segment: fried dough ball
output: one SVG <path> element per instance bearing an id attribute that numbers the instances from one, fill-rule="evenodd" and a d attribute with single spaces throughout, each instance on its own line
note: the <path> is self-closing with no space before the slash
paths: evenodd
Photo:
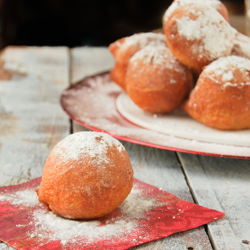
<path id="1" fill-rule="evenodd" d="M 212 7 L 202 4 L 187 4 L 175 10 L 170 16 L 167 21 L 163 23 L 164 27 L 164 32 L 166 36 L 166 41 L 169 48 L 179 61 L 188 66 L 191 67 L 200 69 L 220 57 L 229 55 L 233 47 L 235 38 L 237 31 L 229 25 L 229 23 Z"/>
<path id="2" fill-rule="evenodd" d="M 191 93 L 189 99 L 183 103 L 183 108 L 191 117 L 208 126 L 219 129 L 226 130 L 237 130 L 250 128 L 250 60 L 248 59 L 236 56 L 229 56 L 227 57 L 223 57 L 213 62 L 204 69 L 199 78 L 195 87 Z"/>
<path id="3" fill-rule="evenodd" d="M 169 113 L 178 107 L 193 87 L 192 76 L 191 72 L 187 67 L 183 65 L 175 58 L 167 47 L 163 46 L 151 46 L 149 45 L 139 51 L 130 59 L 125 80 L 128 94 L 134 103 L 139 107 L 145 111 L 157 114 L 158 113 Z"/>
<path id="4" fill-rule="evenodd" d="M 174 0 L 167 10 L 165 12 L 163 18 L 163 23 L 167 21 L 170 15 L 177 9 L 187 4 L 202 4 L 213 7 L 215 9 L 222 15 L 227 22 L 229 21 L 229 16 L 228 11 L 226 7 L 221 1 L 217 0 Z"/>
<path id="5" fill-rule="evenodd" d="M 115 64 L 114 68 L 110 72 L 110 76 L 111 80 L 118 84 L 120 87 L 126 91 L 125 81 L 125 77 L 128 63 L 131 57 L 138 51 L 148 45 L 156 46 L 161 44 L 166 46 L 166 40 L 164 34 L 160 33 L 146 32 L 148 33 L 141 33 L 135 34 L 131 36 L 120 39 L 113 43 L 109 44 L 109 49 L 115 60 Z"/>
<path id="6" fill-rule="evenodd" d="M 125 199 L 131 191 L 133 184 L 133 171 L 128 154 L 125 149 L 119 141 L 104 133 L 90 132 L 80 132 L 71 135 L 59 142 L 52 150 L 48 157 L 44 167 L 41 184 L 39 190 L 37 190 L 39 201 L 43 203 L 57 215 L 72 219 L 91 219 L 101 217 L 115 210 Z"/>

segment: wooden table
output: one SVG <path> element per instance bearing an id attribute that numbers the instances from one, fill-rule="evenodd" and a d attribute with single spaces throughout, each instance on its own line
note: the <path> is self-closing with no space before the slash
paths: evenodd
<path id="1" fill-rule="evenodd" d="M 42 175 L 43 166 L 50 151 L 55 144 L 69 134 L 86 129 L 70 120 L 60 107 L 59 100 L 61 92 L 69 86 L 70 82 L 74 83 L 87 76 L 103 71 L 109 70 L 113 65 L 113 60 L 107 48 L 77 48 L 70 50 L 64 47 L 27 47 L 17 48 L 9 47 L 1 54 L 0 92 L 0 186 L 21 183 Z M 204 226 L 137 247 L 137 249 L 183 249 L 189 250 L 220 249 L 225 250 L 250 249 L 250 160 L 223 158 L 181 153 L 142 146 L 122 141 L 130 156 L 136 178 L 172 193 L 182 199 L 224 212 L 226 216 L 219 220 Z M 13 249 L 2 243 L 0 243 L 0 249 Z"/>

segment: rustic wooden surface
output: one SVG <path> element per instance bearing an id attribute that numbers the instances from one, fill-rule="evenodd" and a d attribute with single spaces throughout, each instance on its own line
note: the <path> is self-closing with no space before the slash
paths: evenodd
<path id="1" fill-rule="evenodd" d="M 0 152 L 0 186 L 19 183 L 32 179 L 41 175 L 45 160 L 53 145 L 70 133 L 87 130 L 78 124 L 71 122 L 61 109 L 59 102 L 60 94 L 69 84 L 69 77 L 73 83 L 87 76 L 109 70 L 113 65 L 113 58 L 106 48 L 75 48 L 69 52 L 67 48 L 45 48 L 13 48 L 4 52 L 1 56 L 2 71 L 0 71 L 0 87 L 0 112 L 1 120 L 0 141 L 1 145 Z M 250 245 L 246 243 L 250 240 L 250 160 L 244 160 L 213 157 L 179 153 L 142 146 L 122 141 L 130 156 L 135 173 L 135 177 L 143 181 L 162 188 L 185 200 L 197 203 L 226 213 L 226 217 L 202 227 L 170 236 L 166 238 L 137 247 L 134 249 L 181 249 L 185 250 L 198 249 L 250 249 Z M 2 243 L 0 246 L 0 250 L 13 249 Z"/>
<path id="2" fill-rule="evenodd" d="M 208 232 L 214 245 L 215 249 L 250 249 L 250 216 L 249 212 L 250 206 L 250 161 L 241 159 L 232 159 L 216 157 L 201 156 L 179 153 L 178 152 L 186 178 L 196 202 L 200 205 L 212 208 L 223 212 L 227 215 L 219 220 L 208 224 Z"/>
<path id="3" fill-rule="evenodd" d="M 8 81 L 4 80 L 0 81 L 0 165 L 0 186 L 21 183 L 32 179 L 41 176 L 45 161 L 52 147 L 60 140 L 69 134 L 70 128 L 70 123 L 68 118 L 62 110 L 59 104 L 60 93 L 69 85 L 69 52 L 67 48 L 22 48 L 8 49 L 3 52 L 1 56 L 2 68 L 0 79 L 6 79 L 6 75 L 12 78 Z M 4 244 L 0 244 L 0 249 L 13 249 Z"/>

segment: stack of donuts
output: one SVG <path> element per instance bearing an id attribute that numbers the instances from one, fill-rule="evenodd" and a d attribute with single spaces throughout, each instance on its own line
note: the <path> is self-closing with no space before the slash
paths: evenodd
<path id="1" fill-rule="evenodd" d="M 156 114 L 163 113 L 169 113 L 180 107 L 196 120 L 210 127 L 225 130 L 237 130 L 250 128 L 250 38 L 236 31 L 229 23 L 228 12 L 224 4 L 217 0 L 174 0 L 163 16 L 163 33 L 141 33 L 120 39 L 109 45 L 109 49 L 115 60 L 115 65 L 110 74 L 110 78 L 127 92 L 133 102 L 144 111 Z"/>

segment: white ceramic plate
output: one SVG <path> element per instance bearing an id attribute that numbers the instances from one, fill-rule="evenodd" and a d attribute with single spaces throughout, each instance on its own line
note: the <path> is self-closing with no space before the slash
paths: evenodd
<path id="1" fill-rule="evenodd" d="M 170 114 L 158 115 L 153 114 L 145 112 L 133 103 L 129 96 L 123 91 L 118 97 L 116 101 L 117 108 L 121 115 L 133 123 L 137 125 L 151 130 L 178 137 L 188 139 L 206 142 L 240 146 L 250 146 L 250 130 L 230 131 L 224 131 L 211 128 L 204 125 L 200 123 L 193 119 L 183 111 L 184 110 L 179 109 Z"/>
<path id="2" fill-rule="evenodd" d="M 118 139 L 147 146 L 182 152 L 224 157 L 245 158 L 250 159 L 250 130 L 244 130 L 236 132 L 229 132 L 212 129 L 201 124 L 191 118 L 183 112 L 179 110 L 169 115 L 157 116 L 145 113 L 136 107 L 127 95 L 114 83 L 109 79 L 109 72 L 108 72 L 85 78 L 64 91 L 61 96 L 61 106 L 70 118 L 82 125 L 95 131 L 100 131 L 105 132 Z"/>

